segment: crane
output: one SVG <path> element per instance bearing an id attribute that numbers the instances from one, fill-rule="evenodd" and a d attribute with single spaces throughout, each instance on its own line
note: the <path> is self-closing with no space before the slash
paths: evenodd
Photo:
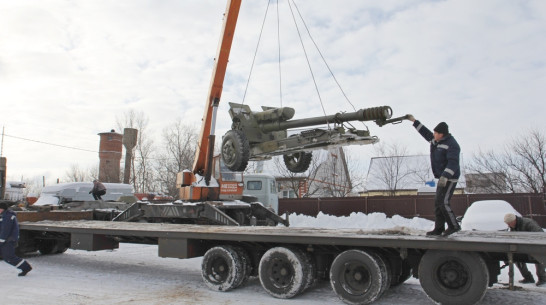
<path id="1" fill-rule="evenodd" d="M 223 85 L 236 25 L 241 4 L 241 0 L 228 0 L 225 13 L 221 37 L 217 50 L 215 62 L 209 87 L 207 99 L 198 140 L 198 146 L 196 152 L 192 169 L 179 173 L 177 177 L 177 184 L 181 186 L 180 191 L 180 198 L 183 200 L 193 201 L 214 200 L 219 199 L 220 189 L 218 184 L 212 176 L 213 164 L 213 155 L 215 139 L 215 127 L 216 115 L 223 88 Z"/>

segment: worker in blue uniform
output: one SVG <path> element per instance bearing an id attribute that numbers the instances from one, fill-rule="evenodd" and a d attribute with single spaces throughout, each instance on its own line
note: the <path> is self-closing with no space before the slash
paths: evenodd
<path id="1" fill-rule="evenodd" d="M 452 210 L 449 202 L 455 190 L 460 174 L 459 155 L 460 157 L 460 148 L 456 140 L 449 132 L 448 125 L 444 122 L 439 123 L 432 132 L 419 121 L 414 118 L 413 115 L 408 115 L 408 120 L 412 121 L 413 125 L 425 140 L 430 143 L 430 157 L 432 170 L 434 177 L 438 179 L 435 202 L 435 226 L 433 230 L 427 233 L 427 235 L 437 235 L 448 236 L 460 230 L 460 227 Z M 444 229 L 447 222 L 448 228 Z"/>
<path id="2" fill-rule="evenodd" d="M 8 209 L 10 204 L 9 201 L 2 200 L 0 203 L 0 255 L 3 260 L 21 270 L 18 276 L 24 276 L 33 269 L 31 266 L 26 260 L 16 256 L 15 251 L 19 237 L 19 227 L 16 215 L 14 212 Z"/>

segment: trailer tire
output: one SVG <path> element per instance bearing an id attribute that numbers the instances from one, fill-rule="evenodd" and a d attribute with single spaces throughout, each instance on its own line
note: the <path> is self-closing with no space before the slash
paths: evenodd
<path id="1" fill-rule="evenodd" d="M 211 289 L 217 291 L 228 291 L 241 285 L 244 279 L 244 270 L 242 260 L 236 250 L 230 246 L 217 246 L 208 250 L 203 257 L 201 272 L 202 272 L 202 277 L 206 285 Z"/>
<path id="2" fill-rule="evenodd" d="M 253 268 L 252 261 L 248 253 L 244 248 L 237 246 L 233 246 L 234 251 L 235 250 L 241 261 L 242 268 L 242 272 L 243 276 L 241 280 L 241 284 L 245 283 L 249 278 L 252 273 Z"/>
<path id="3" fill-rule="evenodd" d="M 283 158 L 286 168 L 290 171 L 294 173 L 300 173 L 304 172 L 308 169 L 310 164 L 312 160 L 312 152 L 298 152 L 296 153 L 283 155 Z"/>
<path id="4" fill-rule="evenodd" d="M 309 267 L 309 261 L 302 251 L 296 248 L 276 247 L 268 250 L 262 257 L 259 264 L 259 277 L 262 287 L 272 296 L 276 298 L 285 299 L 291 298 L 304 291 L 307 287 L 311 285 L 310 274 L 312 271 Z"/>
<path id="5" fill-rule="evenodd" d="M 368 304 L 377 300 L 386 289 L 384 283 L 387 282 L 386 273 L 386 268 L 383 269 L 377 255 L 360 250 L 348 250 L 338 255 L 334 260 L 331 266 L 330 273 L 330 282 L 334 291 L 341 300 L 348 304 Z"/>
<path id="6" fill-rule="evenodd" d="M 57 250 L 56 252 L 57 254 L 61 254 L 67 251 L 69 247 L 67 246 L 61 246 L 59 245 Z"/>
<path id="7" fill-rule="evenodd" d="M 489 275 L 487 266 L 484 260 L 478 253 L 470 252 L 429 250 L 422 256 L 418 272 L 420 282 L 423 289 L 431 299 L 444 305 L 455 304 L 474 304 L 480 301 L 484 296 L 488 286 L 489 280 Z"/>
<path id="8" fill-rule="evenodd" d="M 381 273 L 381 290 L 379 295 L 378 298 L 383 295 L 385 291 L 389 288 L 391 283 L 391 279 L 392 269 L 389 263 L 385 258 L 385 257 L 380 254 L 372 252 L 368 253 L 376 260 L 380 269 Z"/>
<path id="9" fill-rule="evenodd" d="M 247 139 L 245 135 L 242 131 L 236 130 L 229 130 L 223 137 L 221 149 L 221 156 L 223 161 L 227 168 L 233 171 L 245 171 L 250 155 L 250 147 Z"/>
<path id="10" fill-rule="evenodd" d="M 58 250 L 58 243 L 56 240 L 48 239 L 42 239 L 44 240 L 40 240 L 37 247 L 38 247 L 38 251 L 43 255 L 55 254 Z"/>

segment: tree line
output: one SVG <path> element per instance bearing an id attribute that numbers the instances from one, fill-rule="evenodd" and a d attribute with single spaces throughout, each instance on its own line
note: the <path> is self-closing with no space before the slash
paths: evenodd
<path id="1" fill-rule="evenodd" d="M 460 164 L 465 184 L 460 185 L 468 192 L 475 193 L 533 193 L 546 194 L 546 137 L 542 130 L 534 129 L 525 133 L 520 137 L 510 140 L 499 150 L 489 150 L 476 152 L 466 164 Z M 378 150 L 377 166 L 369 169 L 368 180 L 371 172 L 373 177 L 388 195 L 394 195 L 400 190 L 407 188 L 408 184 L 417 183 L 424 185 L 431 177 L 430 163 L 427 155 L 423 158 L 415 159 L 411 162 L 406 162 L 409 157 L 417 157 L 409 155 L 406 148 L 398 144 L 381 146 Z"/>

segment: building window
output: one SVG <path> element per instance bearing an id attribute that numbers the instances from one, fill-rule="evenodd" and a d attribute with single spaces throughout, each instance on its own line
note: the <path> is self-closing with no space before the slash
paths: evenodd
<path id="1" fill-rule="evenodd" d="M 282 193 L 282 198 L 296 198 L 296 196 L 294 190 L 283 190 Z"/>

